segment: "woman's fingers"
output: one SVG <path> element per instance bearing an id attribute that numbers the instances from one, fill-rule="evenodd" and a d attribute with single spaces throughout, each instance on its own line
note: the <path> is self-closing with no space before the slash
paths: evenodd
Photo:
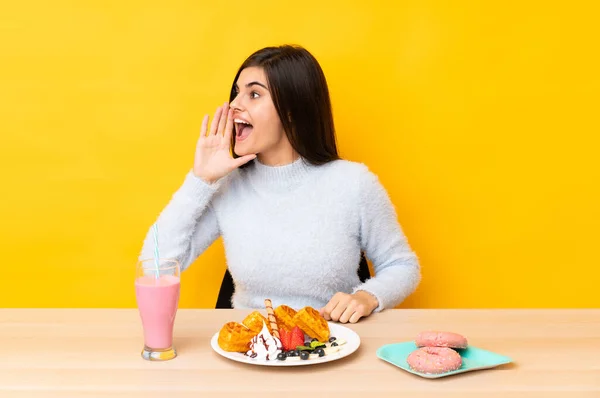
<path id="1" fill-rule="evenodd" d="M 347 323 L 352 315 L 355 313 L 354 307 L 350 305 L 349 304 L 339 318 L 339 322 L 342 323 Z"/>
<path id="2" fill-rule="evenodd" d="M 329 312 L 329 318 L 333 321 L 337 322 L 340 318 L 348 306 L 349 301 L 349 295 L 341 292 L 337 292 L 334 296 L 331 301 L 335 302 L 335 304 Z"/>
<path id="3" fill-rule="evenodd" d="M 331 316 L 332 311 L 335 309 L 339 302 L 339 295 L 335 294 L 332 298 L 321 311 L 322 315 L 327 321 L 332 320 L 333 320 Z"/>
<path id="4" fill-rule="evenodd" d="M 356 323 L 366 314 L 359 313 L 361 312 L 355 311 L 352 316 L 349 318 L 349 322 L 352 323 Z"/>
<path id="5" fill-rule="evenodd" d="M 370 315 L 370 303 L 366 298 L 371 296 L 365 296 L 363 292 L 352 294 L 337 292 L 332 298 L 325 307 L 319 310 L 322 316 L 327 320 L 343 323 L 356 323 L 361 318 Z"/>
<path id="6" fill-rule="evenodd" d="M 232 114 L 233 116 L 233 112 L 230 108 L 227 115 L 227 119 L 225 127 L 224 136 L 224 140 L 226 145 L 229 146 L 231 142 L 231 138 L 234 124 Z"/>
<path id="7" fill-rule="evenodd" d="M 205 115 L 202 122 L 200 136 L 200 140 L 206 137 L 206 134 L 208 126 L 209 119 L 209 115 Z"/>
<path id="8" fill-rule="evenodd" d="M 210 129 L 209 135 L 215 135 L 217 132 L 218 123 L 219 123 L 221 116 L 223 110 L 222 107 L 218 107 L 216 111 L 211 124 Z"/>
<path id="9" fill-rule="evenodd" d="M 223 136 L 228 118 L 229 112 L 229 105 L 230 104 L 226 103 L 221 107 L 222 111 L 220 117 L 218 121 L 218 126 L 216 134 Z"/>

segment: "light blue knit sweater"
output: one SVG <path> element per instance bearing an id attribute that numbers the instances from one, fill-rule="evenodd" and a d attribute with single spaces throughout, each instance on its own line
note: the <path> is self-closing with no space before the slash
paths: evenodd
<path id="1" fill-rule="evenodd" d="M 342 160 L 334 161 L 321 166 L 312 166 L 300 157 L 295 163 L 276 167 L 266 166 L 256 160 L 243 169 L 238 169 L 211 186 L 190 173 L 157 220 L 161 257 L 177 258 L 184 270 L 219 237 L 223 237 L 227 264 L 235 282 L 235 293 L 231 301 L 234 308 L 263 308 L 265 298 L 270 298 L 275 307 L 283 303 L 298 310 L 304 306 L 323 307 L 336 292 L 352 293 L 358 290 L 364 290 L 374 295 L 379 301 L 378 311 L 396 306 L 414 291 L 420 280 L 419 264 L 404 235 L 389 197 L 375 175 L 363 164 Z M 360 282 L 357 273 L 361 251 L 372 261 L 376 275 L 364 283 Z M 153 254 L 153 237 L 151 229 L 145 240 L 140 258 L 151 258 Z"/>

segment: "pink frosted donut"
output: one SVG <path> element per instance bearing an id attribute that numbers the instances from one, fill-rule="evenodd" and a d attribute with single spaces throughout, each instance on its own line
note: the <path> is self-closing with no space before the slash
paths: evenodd
<path id="1" fill-rule="evenodd" d="M 411 369 L 422 373 L 433 374 L 439 374 L 455 370 L 460 368 L 462 364 L 462 358 L 457 352 L 450 348 L 444 347 L 422 347 L 412 352 L 407 358 L 407 362 Z"/>
<path id="2" fill-rule="evenodd" d="M 449 332 L 426 331 L 418 334 L 418 335 L 415 341 L 417 347 L 438 347 L 463 348 L 467 348 L 468 344 L 466 338 L 460 334 Z"/>

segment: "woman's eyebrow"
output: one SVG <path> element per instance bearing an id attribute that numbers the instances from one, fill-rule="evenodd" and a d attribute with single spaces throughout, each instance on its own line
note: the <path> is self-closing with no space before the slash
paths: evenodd
<path id="1" fill-rule="evenodd" d="M 248 88 L 252 86 L 257 85 L 262 87 L 268 90 L 268 87 L 265 85 L 257 81 L 253 81 L 251 82 L 246 84 L 245 87 Z M 239 87 L 237 83 L 235 83 L 234 86 L 235 89 L 238 90 L 239 90 Z"/>
<path id="2" fill-rule="evenodd" d="M 244 86 L 249 87 L 250 87 L 254 85 L 258 85 L 268 90 L 267 86 L 257 81 L 253 81 L 249 83 L 248 83 Z"/>

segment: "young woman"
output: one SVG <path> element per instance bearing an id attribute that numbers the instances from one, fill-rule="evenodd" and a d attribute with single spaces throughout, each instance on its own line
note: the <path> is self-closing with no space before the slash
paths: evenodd
<path id="1" fill-rule="evenodd" d="M 339 159 L 337 150 L 329 94 L 325 77 L 317 60 L 304 48 L 288 45 L 261 49 L 250 56 L 239 69 L 233 82 L 229 101 L 216 110 L 209 129 L 209 116 L 204 117 L 191 172 L 157 219 L 161 257 L 177 258 L 184 270 L 219 237 L 223 238 L 228 268 L 235 283 L 233 308 L 263 308 L 265 298 L 271 298 L 274 307 L 284 304 L 296 309 L 306 306 L 318 308 L 327 320 L 353 323 L 372 313 L 396 306 L 414 291 L 420 280 L 419 264 L 398 223 L 393 205 L 377 177 L 362 164 Z M 362 283 L 356 273 L 362 251 L 373 264 L 375 276 Z M 152 229 L 144 242 L 141 258 L 151 258 L 153 254 Z"/>

